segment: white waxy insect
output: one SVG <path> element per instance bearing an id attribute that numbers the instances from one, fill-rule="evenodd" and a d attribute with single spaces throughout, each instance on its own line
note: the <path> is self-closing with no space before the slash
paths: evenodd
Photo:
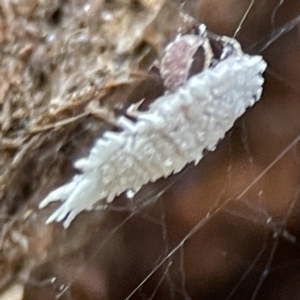
<path id="1" fill-rule="evenodd" d="M 180 171 L 189 163 L 193 162 L 197 164 L 200 160 L 205 149 L 214 150 L 218 142 L 233 125 L 236 120 L 261 97 L 263 81 L 262 74 L 266 68 L 266 64 L 261 56 L 252 56 L 242 53 L 238 41 L 225 37 L 218 37 L 215 41 L 221 42 L 224 46 L 221 55 L 217 59 L 210 57 L 210 63 L 205 65 L 203 71 L 193 76 L 182 85 L 182 78 L 186 80 L 186 75 L 179 76 L 180 86 L 170 77 L 174 72 L 164 72 L 168 82 L 175 90 L 158 98 L 149 108 L 147 112 L 136 112 L 136 121 L 134 122 L 121 116 L 117 121 L 124 130 L 118 133 L 107 132 L 95 142 L 88 157 L 75 161 L 75 167 L 83 172 L 73 177 L 72 181 L 51 192 L 40 204 L 41 209 L 51 202 L 60 200 L 64 203 L 48 218 L 47 223 L 54 221 L 63 221 L 65 228 L 69 226 L 72 220 L 83 210 L 91 210 L 100 199 L 110 203 L 117 196 L 124 192 L 136 193 L 147 183 Z M 196 43 L 198 47 L 204 45 L 205 55 L 213 55 L 206 32 L 201 26 L 201 35 Z M 197 39 L 184 36 L 185 40 L 189 42 Z M 191 55 L 195 53 L 196 47 L 192 47 Z M 186 62 L 188 67 L 192 64 L 188 58 Z"/>

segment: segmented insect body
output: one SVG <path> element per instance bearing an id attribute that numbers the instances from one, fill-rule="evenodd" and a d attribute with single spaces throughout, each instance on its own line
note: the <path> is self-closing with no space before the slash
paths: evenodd
<path id="1" fill-rule="evenodd" d="M 260 98 L 264 81 L 261 75 L 266 68 L 266 64 L 260 56 L 250 56 L 237 51 L 200 73 L 193 76 L 173 93 L 167 94 L 157 99 L 146 112 L 137 112 L 136 123 L 125 117 L 121 117 L 116 121 L 123 129 L 122 133 L 107 132 L 95 142 L 88 157 L 75 161 L 75 167 L 83 172 L 79 175 L 76 175 L 71 182 L 51 192 L 40 204 L 41 208 L 53 201 L 60 200 L 64 203 L 48 218 L 47 223 L 54 221 L 64 221 L 64 226 L 68 227 L 77 214 L 84 210 L 90 210 L 99 200 L 104 199 L 109 202 L 122 193 L 129 190 L 136 192 L 147 182 L 153 182 L 162 177 L 166 177 L 181 170 L 190 162 L 197 164 L 202 157 L 203 150 L 214 150 L 218 142 L 233 125 L 237 118 L 241 115 Z"/>

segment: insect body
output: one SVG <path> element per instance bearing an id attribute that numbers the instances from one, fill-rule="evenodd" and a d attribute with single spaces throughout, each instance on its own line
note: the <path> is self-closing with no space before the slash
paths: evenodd
<path id="1" fill-rule="evenodd" d="M 71 182 L 51 192 L 40 204 L 41 208 L 53 201 L 60 200 L 64 203 L 50 216 L 46 223 L 64 220 L 64 226 L 68 227 L 77 214 L 84 210 L 91 210 L 98 201 L 104 199 L 109 202 L 122 193 L 129 190 L 136 192 L 148 182 L 153 182 L 162 177 L 166 177 L 181 170 L 190 162 L 199 163 L 204 150 L 214 150 L 218 142 L 233 125 L 237 118 L 241 116 L 249 106 L 253 105 L 260 97 L 262 92 L 263 79 L 262 75 L 267 65 L 260 56 L 250 56 L 239 51 L 230 51 L 226 48 L 227 53 L 224 58 L 212 64 L 202 72 L 193 76 L 184 84 L 171 93 L 165 95 L 157 99 L 146 112 L 138 112 L 135 122 L 121 116 L 117 121 L 123 131 L 118 133 L 112 132 L 107 132 L 95 142 L 88 157 L 75 161 L 75 167 L 83 172 L 79 175 L 75 175 Z M 239 44 L 233 39 L 232 44 L 239 48 Z"/>

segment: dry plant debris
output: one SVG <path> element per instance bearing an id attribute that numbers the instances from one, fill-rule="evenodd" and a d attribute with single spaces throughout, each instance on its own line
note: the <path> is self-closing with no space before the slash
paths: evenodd
<path id="1" fill-rule="evenodd" d="M 64 181 L 72 172 L 72 160 L 86 152 L 94 140 L 104 129 L 114 125 L 114 115 L 120 113 L 124 107 L 144 99 L 152 99 L 162 92 L 162 84 L 158 78 L 148 73 L 149 68 L 166 43 L 180 30 L 185 31 L 194 25 L 193 20 L 179 11 L 179 1 L 153 0 L 149 1 L 141 0 L 92 1 L 74 0 L 70 1 L 58 0 L 1 0 L 0 5 L 0 198 L 1 227 L 0 260 L 0 291 L 11 286 L 12 282 L 20 280 L 26 281 L 32 268 L 51 257 L 49 247 L 53 247 L 52 234 L 52 227 L 47 228 L 41 227 L 45 217 L 36 209 L 38 201 L 55 185 Z M 83 234 L 68 248 L 64 252 L 80 248 L 86 239 Z"/>

